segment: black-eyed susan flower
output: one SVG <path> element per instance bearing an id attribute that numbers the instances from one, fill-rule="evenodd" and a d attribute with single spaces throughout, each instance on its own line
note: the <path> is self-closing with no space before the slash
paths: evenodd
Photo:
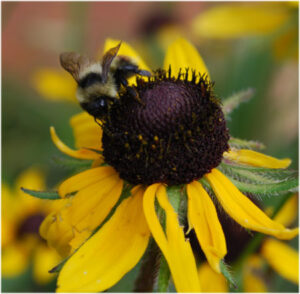
<path id="1" fill-rule="evenodd" d="M 60 261 L 60 257 L 53 248 L 49 248 L 44 240 L 39 236 L 39 227 L 45 217 L 51 212 L 51 208 L 57 206 L 58 202 L 44 201 L 25 195 L 19 188 L 25 186 L 31 189 L 44 190 L 45 188 L 44 177 L 41 171 L 36 168 L 30 168 L 21 174 L 18 178 L 13 189 L 3 183 L 2 188 L 2 276 L 5 278 L 14 278 L 20 275 L 26 271 L 32 262 L 33 268 L 33 276 L 35 281 L 39 284 L 47 284 L 55 277 L 47 271 Z"/>
<path id="2" fill-rule="evenodd" d="M 52 140 L 62 152 L 75 158 L 93 160 L 92 168 L 66 179 L 58 188 L 58 194 L 68 202 L 61 210 L 47 217 L 40 228 L 41 235 L 63 255 L 69 257 L 65 262 L 58 276 L 58 292 L 92 292 L 106 290 L 116 283 L 143 258 L 151 236 L 160 249 L 170 270 L 175 287 L 178 292 L 201 292 L 201 287 L 196 263 L 190 243 L 185 234 L 182 218 L 188 220 L 188 230 L 195 230 L 198 240 L 210 266 L 216 273 L 220 273 L 227 250 L 225 238 L 217 213 L 215 205 L 220 205 L 231 218 L 246 229 L 261 232 L 282 239 L 290 239 L 298 235 L 298 229 L 288 229 L 270 218 L 245 195 L 241 193 L 237 186 L 244 192 L 268 192 L 267 188 L 286 190 L 297 187 L 296 182 L 284 188 L 282 182 L 269 180 L 266 173 L 276 174 L 290 164 L 289 158 L 280 160 L 251 150 L 242 149 L 238 140 L 230 140 L 221 104 L 214 94 L 209 74 L 202 59 L 196 49 L 184 39 L 178 39 L 168 48 L 162 70 L 157 71 L 148 79 L 139 79 L 129 82 L 139 97 L 139 102 L 130 90 L 119 93 L 119 103 L 112 107 L 108 118 L 101 122 L 102 128 L 85 112 L 70 119 L 75 135 L 77 151 L 67 147 L 58 137 L 55 130 L 51 128 Z M 119 54 L 135 58 L 140 68 L 149 70 L 129 45 L 122 43 Z M 107 40 L 104 51 L 116 46 L 118 41 Z"/>

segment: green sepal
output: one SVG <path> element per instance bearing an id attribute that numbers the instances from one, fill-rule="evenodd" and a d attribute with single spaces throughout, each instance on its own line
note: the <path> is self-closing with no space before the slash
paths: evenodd
<path id="1" fill-rule="evenodd" d="M 249 141 L 236 138 L 232 137 L 230 137 L 229 142 L 230 148 L 243 149 L 249 149 L 260 150 L 265 149 L 265 145 L 262 143 L 257 141 L 249 140 Z"/>
<path id="2" fill-rule="evenodd" d="M 249 193 L 262 196 L 272 194 L 280 194 L 286 192 L 292 192 L 297 191 L 298 182 L 297 172 L 292 170 L 282 169 L 271 169 L 254 167 L 250 167 L 231 165 L 223 163 L 219 166 L 221 171 L 225 173 L 226 175 L 241 192 Z"/>
<path id="3" fill-rule="evenodd" d="M 244 183 L 230 178 L 230 179 L 233 183 L 241 192 L 245 193 L 249 193 L 260 196 L 272 194 L 279 194 L 289 192 L 295 192 L 297 191 L 298 183 L 298 179 L 292 179 L 286 180 L 276 183 L 262 184 L 258 184 Z"/>
<path id="4" fill-rule="evenodd" d="M 221 272 L 224 276 L 228 282 L 231 289 L 232 288 L 237 289 L 237 285 L 236 282 L 233 277 L 231 272 L 230 271 L 229 266 L 225 264 L 225 263 L 222 259 L 220 262 L 220 268 Z"/>
<path id="5" fill-rule="evenodd" d="M 246 102 L 250 100 L 253 96 L 255 92 L 256 91 L 252 88 L 249 88 L 245 90 L 242 90 L 234 94 L 225 100 L 223 103 L 222 109 L 226 119 L 228 119 L 228 115 L 235 109 L 243 102 Z"/>
<path id="6" fill-rule="evenodd" d="M 169 288 L 169 283 L 171 276 L 170 270 L 167 262 L 164 256 L 162 255 L 161 254 L 160 264 L 158 273 L 157 284 L 157 292 L 163 293 L 168 292 Z"/>
<path id="7" fill-rule="evenodd" d="M 169 186 L 171 187 L 167 187 L 167 192 L 168 198 L 174 209 L 178 214 L 179 210 L 182 198 L 183 192 L 183 187 L 181 186 Z"/>
<path id="8" fill-rule="evenodd" d="M 75 168 L 86 169 L 90 168 L 92 163 L 92 160 L 77 159 L 63 156 L 55 156 L 52 158 L 55 163 L 63 167 L 71 168 Z"/>
<path id="9" fill-rule="evenodd" d="M 21 190 L 27 194 L 31 195 L 32 196 L 40 199 L 55 200 L 61 199 L 57 191 L 40 191 L 32 190 L 21 187 Z"/>

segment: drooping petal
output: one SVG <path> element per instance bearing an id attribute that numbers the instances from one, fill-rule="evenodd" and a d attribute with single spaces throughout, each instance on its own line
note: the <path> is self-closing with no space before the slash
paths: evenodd
<path id="1" fill-rule="evenodd" d="M 274 219 L 275 221 L 280 223 L 285 226 L 289 226 L 296 220 L 298 213 L 298 194 L 296 194 L 294 195 L 288 199 L 275 217 Z"/>
<path id="2" fill-rule="evenodd" d="M 190 80 L 192 76 L 191 69 L 196 70 L 197 74 L 199 72 L 202 74 L 207 74 L 209 79 L 209 73 L 203 60 L 201 56 L 197 50 L 193 45 L 183 38 L 180 38 L 175 41 L 169 46 L 165 56 L 163 68 L 168 71 L 170 64 L 171 66 L 173 76 L 177 77 L 180 69 L 181 68 L 183 74 L 186 68 L 190 68 L 189 75 Z"/>
<path id="3" fill-rule="evenodd" d="M 271 239 L 270 238 L 263 242 L 261 250 L 262 256 L 265 258 L 272 268 L 282 276 L 292 282 L 298 284 L 299 282 L 299 255 L 297 251 L 286 244 L 277 240 Z"/>
<path id="4" fill-rule="evenodd" d="M 92 116 L 85 112 L 83 112 L 73 116 L 70 121 L 72 128 L 75 140 L 75 147 L 79 149 L 80 148 L 90 148 L 100 150 L 102 149 L 102 134 L 103 132 L 101 127 L 97 124 Z"/>
<path id="5" fill-rule="evenodd" d="M 66 263 L 60 273 L 58 280 L 58 292 L 99 292 L 107 289 L 116 283 L 130 270 L 135 266 L 145 252 L 147 246 L 150 233 L 143 213 L 142 204 L 143 191 L 140 187 L 132 191 L 132 196 L 123 201 L 109 221 L 78 250 Z"/>
<path id="6" fill-rule="evenodd" d="M 189 241 L 185 239 L 184 233 L 178 222 L 177 215 L 174 210 L 168 199 L 165 187 L 159 184 L 152 184 L 146 191 L 144 195 L 144 210 L 147 221 L 153 237 L 162 251 L 168 263 L 177 292 L 200 292 L 200 285 L 195 261 Z M 154 205 L 155 195 L 156 193 L 160 205 L 164 210 L 166 214 L 166 236 L 160 224 L 155 211 Z"/>
<path id="7" fill-rule="evenodd" d="M 289 16 L 289 13 L 287 9 L 281 5 L 274 5 L 274 3 L 242 4 L 231 4 L 227 3 L 223 5 L 217 5 L 203 12 L 193 21 L 192 28 L 195 33 L 200 36 L 210 38 L 218 38 L 222 39 L 243 37 L 251 35 L 261 35 L 269 33 L 277 28 L 285 22 Z"/>
<path id="8" fill-rule="evenodd" d="M 118 200 L 122 192 L 123 184 L 123 180 L 119 178 L 115 170 L 111 167 L 98 167 L 78 174 L 63 182 L 59 188 L 59 193 L 63 196 L 73 191 L 78 191 L 76 195 L 70 198 L 66 198 L 66 205 L 56 213 L 46 218 L 40 229 L 41 235 L 48 241 L 49 245 L 56 248 L 60 254 L 64 255 L 75 249 L 85 241 L 90 235 L 105 219 Z M 54 235 L 55 230 L 58 232 Z"/>
<path id="9" fill-rule="evenodd" d="M 56 133 L 54 127 L 50 127 L 50 132 L 52 140 L 56 147 L 62 152 L 68 155 L 69 156 L 80 159 L 99 159 L 100 155 L 97 153 L 87 149 L 84 149 L 74 150 L 65 145 L 59 138 Z"/>
<path id="10" fill-rule="evenodd" d="M 150 69 L 143 60 L 133 48 L 127 43 L 123 41 L 122 42 L 122 43 L 118 53 L 118 55 L 122 55 L 130 57 L 135 62 L 133 63 L 137 64 L 140 69 L 150 71 Z M 102 55 L 110 49 L 117 46 L 121 41 L 122 40 L 116 40 L 108 38 L 105 42 L 104 46 L 104 50 L 102 54 Z M 132 76 L 134 77 L 129 78 L 128 81 L 129 85 L 131 85 L 135 84 L 136 77 Z"/>
<path id="11" fill-rule="evenodd" d="M 227 159 L 240 163 L 258 167 L 272 168 L 276 169 L 277 168 L 286 168 L 290 165 L 291 161 L 289 158 L 281 159 L 277 159 L 273 157 L 251 150 L 243 149 L 239 149 L 241 150 L 231 150 L 228 152 L 224 152 L 223 156 Z"/>
<path id="12" fill-rule="evenodd" d="M 188 214 L 189 222 L 194 229 L 201 247 L 204 252 L 211 267 L 218 273 L 220 273 L 220 260 L 222 260 L 227 253 L 226 242 L 224 234 L 220 223 L 218 219 L 217 213 L 214 205 L 210 197 L 200 183 L 195 181 L 187 185 L 188 205 Z"/>
<path id="13" fill-rule="evenodd" d="M 207 262 L 201 264 L 198 270 L 199 277 L 201 285 L 201 288 L 203 292 L 214 293 L 221 293 L 228 292 L 229 288 L 227 282 L 225 278 L 222 274 L 218 273 L 215 272 Z"/>
<path id="14" fill-rule="evenodd" d="M 56 251 L 51 248 L 41 244 L 41 245 L 36 248 L 34 252 L 33 261 L 33 275 L 36 282 L 41 285 L 49 283 L 52 279 L 54 279 L 56 275 L 54 274 L 49 273 L 49 269 L 53 268 L 55 266 L 59 263 L 61 259 L 57 253 L 56 252 Z"/>
<path id="15" fill-rule="evenodd" d="M 76 91 L 77 85 L 76 83 L 70 74 L 66 72 L 61 70 L 53 69 L 45 68 L 47 69 L 42 69 L 35 72 L 32 79 L 33 85 L 40 95 L 48 99 L 53 100 L 66 100 L 74 102 L 76 101 Z"/>
<path id="16" fill-rule="evenodd" d="M 256 255 L 252 255 L 245 261 L 243 269 L 243 291 L 249 293 L 255 292 L 254 293 L 268 292 L 267 286 L 261 276 L 259 272 L 263 270 L 264 263 L 263 260 L 260 256 Z"/>
<path id="17" fill-rule="evenodd" d="M 238 223 L 242 226 L 249 229 L 267 234 L 272 235 L 280 239 L 293 239 L 298 233 L 298 228 L 291 230 L 276 222 L 271 219 L 251 201 L 236 188 L 226 176 L 216 169 L 213 169 L 210 173 L 205 176 L 208 180 L 224 210 Z"/>
<path id="18" fill-rule="evenodd" d="M 114 168 L 113 168 L 109 166 L 104 166 L 102 167 L 98 167 L 86 170 L 71 177 L 66 180 L 59 186 L 58 191 L 58 192 L 61 197 L 65 197 L 66 195 L 76 191 L 78 191 L 96 183 L 98 183 L 102 181 L 102 180 L 106 178 L 113 177 L 112 179 L 117 179 L 118 175 Z"/>

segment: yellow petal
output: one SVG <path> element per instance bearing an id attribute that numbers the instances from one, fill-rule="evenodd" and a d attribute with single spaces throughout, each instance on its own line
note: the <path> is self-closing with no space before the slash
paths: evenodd
<path id="1" fill-rule="evenodd" d="M 195 230 L 197 237 L 202 249 L 203 250 L 210 265 L 217 273 L 220 273 L 220 260 L 222 260 L 227 253 L 226 242 L 224 234 L 220 223 L 217 214 L 215 207 L 210 197 L 200 183 L 195 181 L 187 185 L 188 205 L 188 216 L 189 222 Z"/>
<path id="2" fill-rule="evenodd" d="M 224 210 L 238 223 L 242 226 L 249 229 L 267 234 L 272 235 L 280 239 L 293 239 L 298 233 L 298 228 L 291 230 L 276 222 L 271 219 L 233 185 L 229 179 L 216 169 L 213 169 L 210 173 L 205 176 L 208 180 Z"/>
<path id="3" fill-rule="evenodd" d="M 22 244 L 14 244 L 7 246 L 4 248 L 2 248 L 2 263 L 1 261 L 2 276 L 8 278 L 14 277 L 19 275 L 25 271 L 28 265 L 29 260 L 29 256 L 27 250 L 24 249 L 21 245 Z"/>
<path id="4" fill-rule="evenodd" d="M 227 282 L 225 278 L 222 274 L 218 273 L 215 272 L 207 262 L 201 264 L 198 270 L 199 277 L 201 285 L 202 291 L 204 292 L 221 293 L 228 292 L 229 288 L 227 284 Z"/>
<path id="5" fill-rule="evenodd" d="M 76 102 L 76 90 L 77 86 L 76 83 L 70 74 L 66 72 L 61 70 L 52 69 L 46 68 L 48 69 L 42 69 L 35 72 L 32 79 L 33 85 L 40 95 L 48 99 L 53 100 L 66 100 Z"/>
<path id="6" fill-rule="evenodd" d="M 90 148 L 100 150 L 102 149 L 102 134 L 103 132 L 101 127 L 97 124 L 92 116 L 85 112 L 83 112 L 73 116 L 70 121 L 72 128 L 75 140 L 75 147 L 79 149 L 80 148 Z"/>
<path id="7" fill-rule="evenodd" d="M 243 269 L 243 288 L 244 292 L 251 293 L 255 293 L 268 292 L 267 286 L 266 285 L 260 273 L 263 269 L 264 263 L 262 259 L 262 258 L 257 255 L 251 255 L 245 262 Z"/>
<path id="8" fill-rule="evenodd" d="M 233 4 L 227 3 L 222 5 L 217 5 L 203 12 L 193 21 L 192 30 L 199 36 L 210 38 L 218 38 L 222 39 L 243 37 L 251 35 L 261 35 L 269 33 L 276 29 L 288 19 L 290 13 L 283 6 L 272 3 Z"/>
<path id="9" fill-rule="evenodd" d="M 39 229 L 39 232 L 42 238 L 44 238 L 49 246 L 56 249 L 56 250 L 62 257 L 66 257 L 70 253 L 71 247 L 69 243 L 74 236 L 74 234 L 71 229 L 69 224 L 61 221 L 60 214 L 54 212 L 49 214 L 42 223 Z"/>
<path id="10" fill-rule="evenodd" d="M 69 156 L 80 159 L 97 159 L 101 156 L 99 154 L 90 150 L 86 149 L 73 150 L 67 146 L 60 140 L 55 131 L 54 127 L 50 127 L 50 132 L 52 140 L 56 147 L 62 152 L 68 155 Z"/>
<path id="11" fill-rule="evenodd" d="M 190 80 L 192 76 L 191 69 L 193 69 L 202 74 L 207 74 L 209 79 L 209 73 L 203 60 L 201 56 L 197 50 L 193 45 L 183 38 L 179 38 L 169 46 L 164 60 L 164 64 L 163 69 L 168 70 L 171 64 L 172 74 L 173 76 L 177 77 L 180 69 L 182 70 L 182 73 L 184 73 L 186 68 L 190 68 L 189 77 Z"/>
<path id="12" fill-rule="evenodd" d="M 298 252 L 289 246 L 277 240 L 272 239 L 268 239 L 264 241 L 261 249 L 261 255 L 265 258 L 272 268 L 282 276 L 292 282 L 299 284 L 299 256 Z"/>
<path id="13" fill-rule="evenodd" d="M 275 221 L 280 223 L 285 226 L 289 226 L 296 220 L 298 213 L 298 194 L 296 194 L 294 195 L 288 199 L 275 217 L 274 219 Z"/>
<path id="14" fill-rule="evenodd" d="M 92 237 L 69 259 L 61 271 L 58 280 L 58 292 L 99 292 L 107 289 L 116 283 L 130 270 L 136 265 L 144 253 L 148 244 L 149 235 L 149 230 L 143 212 L 142 205 L 143 189 L 137 189 L 132 192 L 133 195 L 123 201 L 109 221 Z"/>
<path id="15" fill-rule="evenodd" d="M 63 196 L 74 189 L 80 191 L 73 197 L 69 198 L 64 207 L 51 217 L 47 218 L 42 225 L 40 230 L 42 235 L 52 247 L 56 248 L 62 255 L 74 250 L 86 240 L 91 234 L 103 221 L 107 216 L 118 200 L 122 192 L 123 182 L 118 176 L 116 172 L 110 167 L 101 167 L 86 171 L 74 176 L 66 181 L 60 186 L 59 191 L 63 191 Z M 53 233 L 57 230 L 56 234 Z M 74 188 L 72 184 L 74 182 Z"/>
<path id="16" fill-rule="evenodd" d="M 133 48 L 127 43 L 123 41 L 122 42 L 122 43 L 118 53 L 118 55 L 122 55 L 130 57 L 134 62 L 141 69 L 150 71 L 149 67 L 146 64 Z M 104 50 L 101 56 L 102 59 L 103 54 L 109 50 L 110 49 L 117 46 L 121 41 L 122 40 L 116 40 L 108 38 L 105 42 L 104 46 Z M 129 86 L 130 85 L 135 84 L 136 77 L 134 76 L 128 79 Z"/>
<path id="17" fill-rule="evenodd" d="M 98 167 L 86 170 L 71 177 L 66 180 L 59 186 L 58 191 L 58 192 L 61 197 L 65 197 L 66 195 L 76 191 L 78 191 L 87 187 L 93 184 L 101 182 L 104 179 L 110 177 L 118 177 L 117 173 L 114 168 L 113 168 L 109 166 L 104 166 L 102 167 Z"/>
<path id="18" fill-rule="evenodd" d="M 159 184 L 152 184 L 146 191 L 144 195 L 144 208 L 145 216 L 154 239 L 162 251 L 168 263 L 177 292 L 200 292 L 200 285 L 195 261 L 189 241 L 185 239 L 184 233 L 178 222 L 177 215 L 170 203 L 167 196 L 165 187 Z M 161 207 L 165 210 L 166 216 L 166 235 L 165 235 L 156 215 L 154 206 L 155 194 L 157 191 L 157 198 Z"/>
<path id="19" fill-rule="evenodd" d="M 56 275 L 52 273 L 52 274 L 48 271 L 58 264 L 61 260 L 61 259 L 57 253 L 53 249 L 41 244 L 35 250 L 33 258 L 33 276 L 36 282 L 41 285 L 49 283 L 52 280 L 56 277 Z"/>
<path id="20" fill-rule="evenodd" d="M 276 169 L 279 168 L 286 168 L 290 165 L 291 161 L 289 158 L 281 159 L 277 159 L 273 157 L 265 155 L 261 153 L 251 150 L 242 149 L 238 150 L 231 150 L 228 152 L 224 152 L 223 156 L 227 159 L 238 162 L 238 163 L 259 167 L 272 168 Z"/>

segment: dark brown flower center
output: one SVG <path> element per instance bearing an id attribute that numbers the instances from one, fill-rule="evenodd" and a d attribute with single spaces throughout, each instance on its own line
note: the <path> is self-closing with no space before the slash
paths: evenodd
<path id="1" fill-rule="evenodd" d="M 202 76 L 197 78 L 195 72 L 191 81 L 179 75 L 176 79 L 172 77 L 170 72 L 159 71 L 147 81 L 137 79 L 137 86 L 121 93 L 119 102 L 114 104 L 103 124 L 104 133 L 103 138 L 104 159 L 117 170 L 122 178 L 133 184 L 144 184 L 148 185 L 158 182 L 174 185 L 188 183 L 201 177 L 221 162 L 223 152 L 228 150 L 229 135 L 219 101 L 214 96 L 212 90 L 212 84 Z"/>

